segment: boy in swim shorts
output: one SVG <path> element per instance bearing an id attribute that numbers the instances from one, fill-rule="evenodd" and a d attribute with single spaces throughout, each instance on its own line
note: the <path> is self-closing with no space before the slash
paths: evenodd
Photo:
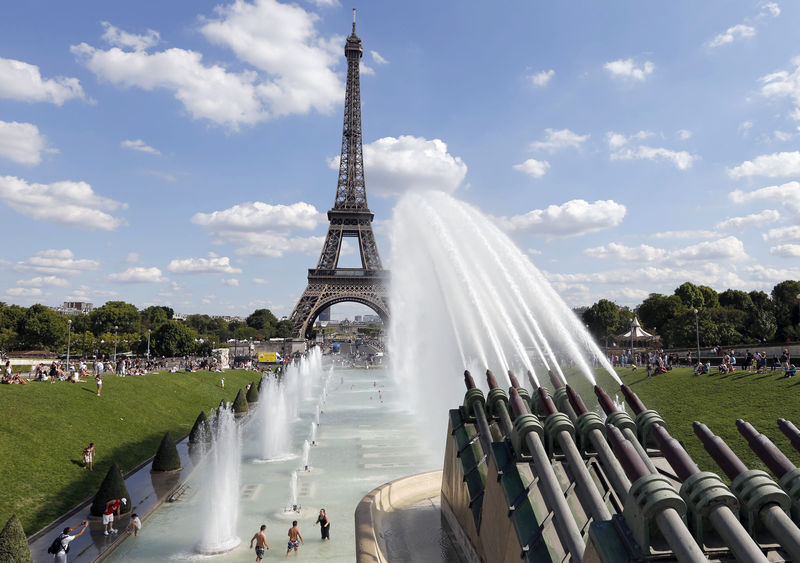
<path id="1" fill-rule="evenodd" d="M 292 527 L 289 529 L 288 534 L 289 539 L 287 547 L 287 551 L 286 558 L 290 554 L 293 549 L 296 555 L 297 554 L 300 543 L 304 543 L 302 536 L 297 526 L 298 522 L 296 520 L 292 522 Z"/>

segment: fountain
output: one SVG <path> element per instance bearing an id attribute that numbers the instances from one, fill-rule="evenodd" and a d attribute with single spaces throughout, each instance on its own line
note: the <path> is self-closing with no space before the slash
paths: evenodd
<path id="1" fill-rule="evenodd" d="M 311 445 L 316 445 L 317 424 L 314 422 L 311 423 L 310 437 Z"/>
<path id="2" fill-rule="evenodd" d="M 241 541 L 236 532 L 239 509 L 240 481 L 240 468 L 242 447 L 240 429 L 235 419 L 231 404 L 218 410 L 214 423 L 212 444 L 206 460 L 208 472 L 202 483 L 202 511 L 203 519 L 199 526 L 200 538 L 195 548 L 200 554 L 211 555 L 227 552 L 237 547 Z"/>
<path id="3" fill-rule="evenodd" d="M 300 468 L 305 471 L 309 471 L 309 465 L 310 443 L 308 440 L 304 440 L 303 449 Z"/>
<path id="4" fill-rule="evenodd" d="M 289 429 L 290 417 L 288 411 L 286 392 L 283 384 L 277 378 L 269 378 L 265 383 L 262 390 L 262 394 L 258 403 L 256 418 L 259 427 L 260 443 L 260 458 L 256 461 L 269 461 L 285 458 L 290 455 L 290 433 Z"/>
<path id="5" fill-rule="evenodd" d="M 297 499 L 298 475 L 297 471 L 292 471 L 290 479 L 289 488 L 289 502 L 285 512 L 298 512 L 299 510 Z"/>

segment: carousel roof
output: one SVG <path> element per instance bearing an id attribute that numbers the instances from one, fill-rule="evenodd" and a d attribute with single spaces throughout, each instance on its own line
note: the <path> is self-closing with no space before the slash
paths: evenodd
<path id="1" fill-rule="evenodd" d="M 621 338 L 631 339 L 641 339 L 654 338 L 653 335 L 643 330 L 638 320 L 635 316 L 631 324 L 631 330 L 621 336 Z"/>

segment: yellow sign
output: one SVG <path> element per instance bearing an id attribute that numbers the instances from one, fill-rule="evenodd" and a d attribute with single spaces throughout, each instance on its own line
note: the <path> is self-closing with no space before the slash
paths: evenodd
<path id="1" fill-rule="evenodd" d="M 258 361 L 264 363 L 273 363 L 277 361 L 276 354 L 275 352 L 258 352 Z"/>

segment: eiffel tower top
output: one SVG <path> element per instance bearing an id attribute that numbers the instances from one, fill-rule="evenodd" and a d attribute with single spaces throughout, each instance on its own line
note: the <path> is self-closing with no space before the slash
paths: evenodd
<path id="1" fill-rule="evenodd" d="M 355 10 L 354 8 L 352 34 L 346 39 L 345 52 L 348 66 L 344 110 L 342 144 L 337 189 L 333 211 L 347 211 L 371 214 L 368 207 L 364 175 L 362 144 L 360 88 L 360 72 L 359 65 L 363 52 L 361 40 L 356 34 Z"/>

